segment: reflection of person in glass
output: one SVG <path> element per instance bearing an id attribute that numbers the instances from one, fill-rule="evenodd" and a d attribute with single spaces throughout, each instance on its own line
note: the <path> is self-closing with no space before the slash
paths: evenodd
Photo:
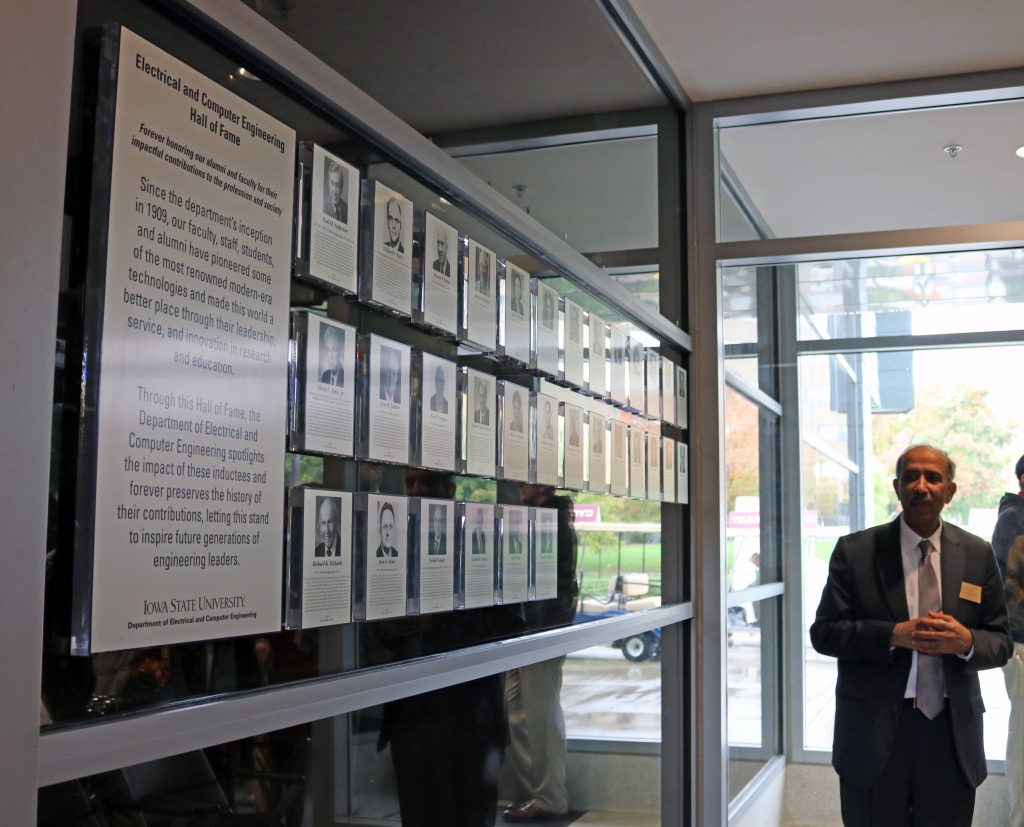
<path id="1" fill-rule="evenodd" d="M 478 509 L 476 512 L 474 528 L 472 532 L 471 547 L 471 553 L 475 555 L 487 553 L 487 546 L 486 535 L 484 529 L 483 511 Z"/>
<path id="2" fill-rule="evenodd" d="M 553 295 L 548 289 L 543 289 L 542 314 L 542 321 L 544 326 L 549 329 L 555 329 L 555 304 Z"/>
<path id="3" fill-rule="evenodd" d="M 317 497 L 317 535 L 320 541 L 316 546 L 314 552 L 314 557 L 336 557 L 341 555 L 340 545 L 338 497 Z"/>
<path id="4" fill-rule="evenodd" d="M 348 207 L 347 200 L 344 196 L 344 190 L 345 178 L 343 169 L 336 161 L 328 160 L 326 164 L 323 209 L 324 214 L 343 223 L 347 223 L 348 215 Z"/>
<path id="5" fill-rule="evenodd" d="M 381 506 L 378 517 L 378 524 L 379 544 L 376 550 L 376 558 L 397 558 L 399 554 L 395 544 L 396 517 L 394 508 L 390 502 L 385 501 Z"/>
<path id="6" fill-rule="evenodd" d="M 474 407 L 474 423 L 484 425 L 489 425 L 488 384 L 485 380 L 479 379 L 474 379 L 475 402 Z"/>
<path id="7" fill-rule="evenodd" d="M 388 237 L 385 246 L 399 253 L 404 253 L 404 246 L 402 240 L 402 208 L 397 198 L 391 196 L 386 203 L 386 218 Z"/>
<path id="8" fill-rule="evenodd" d="M 475 288 L 478 293 L 490 295 L 490 269 L 491 257 L 489 252 L 477 247 L 475 253 L 476 258 L 475 263 Z"/>
<path id="9" fill-rule="evenodd" d="M 522 434 L 524 431 L 524 424 L 522 408 L 521 393 L 518 391 L 513 391 L 512 396 L 512 414 L 510 426 L 511 432 Z"/>
<path id="10" fill-rule="evenodd" d="M 429 511 L 428 556 L 446 555 L 446 505 L 430 504 Z"/>
<path id="11" fill-rule="evenodd" d="M 397 403 L 401 403 L 401 361 L 399 352 L 393 348 L 381 345 L 380 354 L 379 382 L 380 386 L 379 395 L 380 400 Z"/>
<path id="12" fill-rule="evenodd" d="M 344 383 L 344 368 L 341 363 L 344 346 L 344 331 L 327 325 L 322 325 L 320 335 L 320 383 L 342 387 Z"/>
<path id="13" fill-rule="evenodd" d="M 545 399 L 544 406 L 544 421 L 542 438 L 545 440 L 555 440 L 553 421 L 553 416 L 551 402 Z"/>
<path id="14" fill-rule="evenodd" d="M 447 276 L 450 275 L 450 262 L 448 256 L 448 237 L 446 232 L 440 231 L 437 236 L 436 245 L 437 256 L 432 265 L 433 270 Z"/>
<path id="15" fill-rule="evenodd" d="M 514 786 L 513 801 L 504 812 L 504 820 L 511 822 L 533 822 L 563 816 L 569 808 L 566 780 L 566 747 L 564 718 L 559 698 L 562 684 L 563 656 L 506 672 L 506 697 L 511 737 L 505 768 Z M 523 505 L 557 509 L 557 597 L 524 604 L 528 630 L 532 631 L 569 625 L 575 619 L 578 590 L 575 576 L 577 547 L 572 500 L 558 496 L 553 487 L 523 484 L 518 487 Z M 541 555 L 551 553 L 555 532 L 555 521 L 538 523 Z"/>
<path id="16" fill-rule="evenodd" d="M 517 270 L 513 270 L 511 284 L 511 297 L 510 301 L 512 313 L 520 317 L 525 315 L 523 291 L 523 278 Z"/>
<path id="17" fill-rule="evenodd" d="M 434 380 L 435 392 L 430 398 L 429 403 L 429 407 L 432 412 L 448 413 L 448 401 L 444 393 L 445 387 L 445 376 L 443 367 L 438 365 L 435 371 Z"/>

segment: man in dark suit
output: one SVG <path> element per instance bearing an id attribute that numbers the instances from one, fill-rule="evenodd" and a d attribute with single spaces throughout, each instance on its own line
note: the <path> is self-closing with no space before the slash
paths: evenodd
<path id="1" fill-rule="evenodd" d="M 336 500 L 332 497 L 323 497 L 318 508 L 318 528 L 321 541 L 315 548 L 314 552 L 315 558 L 340 556 L 340 541 L 338 511 Z"/>
<path id="2" fill-rule="evenodd" d="M 846 827 L 888 825 L 970 827 L 976 790 L 987 773 L 982 730 L 983 705 L 977 671 L 1004 665 L 1011 651 L 1003 589 L 990 544 L 940 519 L 940 513 L 956 493 L 955 465 L 945 452 L 928 445 L 914 445 L 898 458 L 893 484 L 903 510 L 894 522 L 844 536 L 838 541 L 830 562 L 829 575 L 809 636 L 816 651 L 838 658 L 833 764 L 839 774 L 842 814 Z"/>
<path id="3" fill-rule="evenodd" d="M 379 512 L 379 544 L 376 550 L 376 558 L 397 558 L 399 554 L 394 544 L 396 521 L 394 509 L 390 502 L 385 501 L 382 505 Z"/>
<path id="4" fill-rule="evenodd" d="M 379 400 L 397 403 L 401 403 L 401 361 L 399 352 L 393 348 L 382 345 L 380 351 L 381 364 L 379 370 Z"/>
<path id="5" fill-rule="evenodd" d="M 491 258 L 490 253 L 479 248 L 476 249 L 475 273 L 475 288 L 477 292 L 486 295 L 490 295 L 490 268 Z"/>
<path id="6" fill-rule="evenodd" d="M 395 197 L 390 197 L 386 203 L 386 222 L 388 234 L 388 238 L 385 242 L 385 246 L 390 249 L 394 250 L 398 253 L 404 253 L 404 245 L 402 239 L 402 210 L 401 205 Z"/>
<path id="7" fill-rule="evenodd" d="M 434 378 L 435 392 L 430 398 L 429 407 L 431 411 L 448 414 L 448 401 L 444 394 L 445 384 L 445 379 L 443 367 L 439 366 L 436 369 Z"/>
<path id="8" fill-rule="evenodd" d="M 489 425 L 488 387 L 486 382 L 479 379 L 475 379 L 475 390 L 474 423 L 484 425 Z"/>
<path id="9" fill-rule="evenodd" d="M 512 396 L 512 416 L 510 426 L 510 432 L 522 434 L 524 431 L 524 421 L 522 407 L 521 394 L 517 391 L 513 391 Z"/>
<path id="10" fill-rule="evenodd" d="M 523 281 L 522 277 L 518 271 L 513 270 L 512 274 L 511 305 L 511 311 L 518 316 L 521 317 L 525 315 L 525 310 L 523 292 Z"/>
<path id="11" fill-rule="evenodd" d="M 450 276 L 450 264 L 447 251 L 448 247 L 448 238 L 446 232 L 440 232 L 437 237 L 436 243 L 437 257 L 432 264 L 432 270 L 439 272 L 446 276 Z"/>
<path id="12" fill-rule="evenodd" d="M 445 522 L 446 510 L 444 505 L 429 505 L 429 512 L 430 528 L 428 534 L 428 556 L 446 555 L 446 535 Z"/>
<path id="13" fill-rule="evenodd" d="M 344 368 L 341 363 L 343 348 L 343 332 L 328 326 L 324 325 L 322 329 L 321 356 L 321 365 L 325 368 L 322 372 L 320 378 L 321 383 L 340 387 L 344 387 Z"/>
<path id="14" fill-rule="evenodd" d="M 343 223 L 347 223 L 348 217 L 348 205 L 344 195 L 344 175 L 341 166 L 334 161 L 328 160 L 327 165 L 323 209 L 324 214 Z"/>
<path id="15" fill-rule="evenodd" d="M 477 511 L 476 516 L 475 527 L 472 533 L 472 554 L 487 554 L 487 549 L 486 536 L 484 530 L 483 515 L 483 511 Z"/>

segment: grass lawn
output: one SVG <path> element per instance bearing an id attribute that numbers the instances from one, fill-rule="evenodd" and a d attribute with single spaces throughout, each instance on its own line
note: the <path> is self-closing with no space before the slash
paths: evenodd
<path id="1" fill-rule="evenodd" d="M 581 589 L 582 595 L 604 595 L 608 593 L 609 581 L 620 572 L 646 572 L 651 578 L 651 594 L 660 594 L 661 566 L 661 543 L 647 543 L 646 552 L 642 543 L 624 543 L 621 547 L 621 564 L 619 548 L 617 544 L 599 551 L 591 543 L 585 543 L 586 536 L 581 532 L 577 562 L 577 568 L 582 570 L 583 574 Z"/>

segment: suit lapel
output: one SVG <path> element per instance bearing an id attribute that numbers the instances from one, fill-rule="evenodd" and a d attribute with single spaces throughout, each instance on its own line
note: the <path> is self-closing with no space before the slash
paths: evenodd
<path id="1" fill-rule="evenodd" d="M 945 613 L 955 616 L 959 601 L 960 586 L 963 580 L 963 575 L 965 564 L 965 555 L 964 550 L 951 536 L 944 522 L 941 537 L 941 548 L 940 557 L 942 608 Z"/>
<path id="2" fill-rule="evenodd" d="M 875 552 L 875 559 L 882 591 L 894 619 L 898 622 L 909 619 L 909 610 L 907 604 L 900 541 L 900 525 L 898 517 L 887 528 L 885 532 L 879 535 Z"/>

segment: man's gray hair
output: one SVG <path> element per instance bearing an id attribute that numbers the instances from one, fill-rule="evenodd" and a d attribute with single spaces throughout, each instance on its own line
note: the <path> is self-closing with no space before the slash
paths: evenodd
<path id="1" fill-rule="evenodd" d="M 907 447 L 900 455 L 896 463 L 895 477 L 898 481 L 902 476 L 906 457 L 911 451 L 921 448 L 927 449 L 940 455 L 947 460 L 949 481 L 955 481 L 956 463 L 946 451 L 931 444 L 927 443 L 916 443 Z"/>

